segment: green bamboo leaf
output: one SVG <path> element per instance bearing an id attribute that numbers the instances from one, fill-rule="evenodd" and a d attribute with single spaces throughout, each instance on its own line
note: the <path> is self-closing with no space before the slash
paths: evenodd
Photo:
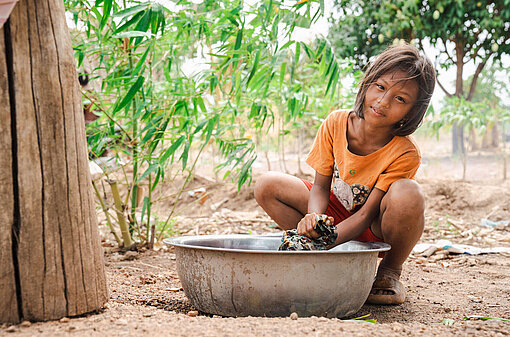
<path id="1" fill-rule="evenodd" d="M 251 160 L 244 164 L 242 168 L 239 176 L 238 185 L 238 192 L 249 177 L 251 183 L 251 168 L 253 163 L 256 159 L 256 155 L 255 157 L 251 159 Z"/>
<path id="2" fill-rule="evenodd" d="M 205 119 L 203 120 L 198 124 L 193 133 L 194 134 L 198 133 L 207 123 L 209 121 Z"/>
<path id="3" fill-rule="evenodd" d="M 154 191 L 155 188 L 158 184 L 160 179 L 164 178 L 164 171 L 162 167 L 159 168 L 161 169 L 157 171 L 156 176 L 152 185 L 148 187 L 151 189 L 151 192 Z"/>
<path id="4" fill-rule="evenodd" d="M 302 47 L 310 60 L 314 60 L 315 58 L 313 51 L 307 44 L 303 42 L 299 42 Z"/>
<path id="5" fill-rule="evenodd" d="M 145 215 L 146 210 L 150 207 L 150 199 L 146 196 L 144 196 L 142 210 L 141 214 L 141 218 L 142 222 Z"/>
<path id="6" fill-rule="evenodd" d="M 116 104 L 113 110 L 113 114 L 119 111 L 123 108 L 129 103 L 130 103 L 133 98 L 138 91 L 142 86 L 144 82 L 145 78 L 143 76 L 139 76 L 135 83 L 133 85 L 129 90 L 128 92 L 120 102 L 120 103 Z"/>
<path id="7" fill-rule="evenodd" d="M 231 51 L 233 56 L 233 59 L 232 68 L 235 69 L 237 68 L 240 52 L 239 53 L 239 48 L 241 47 L 243 36 L 243 28 L 242 28 L 238 30 L 236 37 L 236 39 L 233 50 Z M 226 53 L 229 54 L 229 52 Z"/>
<path id="8" fill-rule="evenodd" d="M 104 0 L 103 10 L 103 14 L 100 22 L 99 29 L 102 30 L 107 22 L 109 17 L 110 17 L 110 13 L 112 9 L 112 0 Z"/>
<path id="9" fill-rule="evenodd" d="M 132 74 L 139 76 L 139 75 L 143 68 L 144 63 L 147 57 L 149 52 L 152 48 L 152 45 L 150 45 L 150 46 L 146 48 L 145 52 L 143 53 L 141 57 L 138 61 L 133 70 Z"/>
<path id="10" fill-rule="evenodd" d="M 142 11 L 137 13 L 130 19 L 117 28 L 114 32 L 114 34 L 118 34 L 117 33 L 125 30 L 131 27 L 140 20 L 140 19 L 144 14 L 146 12 Z"/>
<path id="11" fill-rule="evenodd" d="M 202 97 L 201 96 L 197 96 L 196 99 L 196 101 L 198 105 L 202 111 L 202 112 L 207 113 L 207 109 L 204 103 L 204 101 Z"/>
<path id="12" fill-rule="evenodd" d="M 217 116 L 216 117 L 209 120 L 207 126 L 206 130 L 207 130 L 206 138 L 205 139 L 205 143 L 208 143 L 212 135 L 212 133 L 214 129 L 215 124 L 216 124 L 218 119 Z"/>
<path id="13" fill-rule="evenodd" d="M 251 106 L 249 118 L 251 119 L 259 115 L 261 108 L 262 108 L 260 104 L 255 102 L 251 104 Z"/>
<path id="14" fill-rule="evenodd" d="M 151 164 L 143 174 L 138 178 L 136 182 L 137 184 L 141 182 L 143 179 L 151 173 L 155 172 L 159 167 L 159 163 L 154 163 L 156 164 Z"/>
<path id="15" fill-rule="evenodd" d="M 333 67 L 333 70 L 329 78 L 329 79 L 326 91 L 326 95 L 327 95 L 331 87 L 331 86 L 335 80 L 336 79 L 338 78 L 338 67 L 336 63 L 336 61 Z M 336 87 L 336 82 L 335 85 Z"/>
<path id="16" fill-rule="evenodd" d="M 182 153 L 180 158 L 182 161 L 182 171 L 183 169 L 183 172 L 186 167 L 187 161 L 189 156 L 190 144 L 189 140 L 187 138 L 185 141 L 183 153 Z"/>
<path id="17" fill-rule="evenodd" d="M 322 56 L 323 51 L 326 46 L 326 41 L 324 39 L 320 39 L 319 42 L 317 49 L 315 53 L 317 57 Z"/>
<path id="18" fill-rule="evenodd" d="M 98 7 L 94 6 L 95 7 L 90 8 L 90 12 L 95 15 L 92 16 L 99 22 L 100 22 L 102 18 L 102 14 L 98 11 Z"/>
<path id="19" fill-rule="evenodd" d="M 295 49 L 294 64 L 294 68 L 296 67 L 298 62 L 299 62 L 300 55 L 301 45 L 300 43 L 297 43 Z"/>
<path id="20" fill-rule="evenodd" d="M 150 126 L 150 127 L 141 141 L 140 144 L 144 144 L 145 143 L 150 139 L 151 139 L 154 134 L 154 133 L 158 131 L 158 128 L 153 125 L 150 124 L 148 127 Z"/>
<path id="21" fill-rule="evenodd" d="M 463 318 L 466 319 L 471 319 L 488 320 L 494 319 L 497 320 L 506 321 L 510 321 L 510 319 L 495 317 L 491 317 L 475 315 L 470 315 Z"/>
<path id="22" fill-rule="evenodd" d="M 281 50 L 283 50 L 289 47 L 296 42 L 292 40 L 290 40 L 284 44 L 280 49 Z"/>
<path id="23" fill-rule="evenodd" d="M 280 88 L 283 82 L 286 70 L 286 62 L 283 62 L 280 67 L 279 82 Z"/>
<path id="24" fill-rule="evenodd" d="M 185 139 L 185 138 L 184 134 L 183 136 L 179 137 L 164 153 L 159 159 L 159 161 L 161 164 L 165 162 L 170 156 L 174 154 L 177 149 L 178 149 Z"/>
<path id="25" fill-rule="evenodd" d="M 255 73 L 257 69 L 259 61 L 261 50 L 259 49 L 256 54 L 255 56 L 255 60 L 254 60 L 252 68 L 247 80 L 247 86 L 250 82 L 250 81 Z"/>
<path id="26" fill-rule="evenodd" d="M 162 124 L 161 122 L 155 129 L 156 129 L 155 135 L 153 139 L 149 144 L 149 151 L 151 152 L 155 151 L 156 148 L 160 142 L 164 135 L 168 125 L 170 121 L 169 119 L 165 119 Z"/>
<path id="27" fill-rule="evenodd" d="M 134 29 L 136 31 L 138 31 L 147 32 L 150 26 L 150 23 L 152 19 L 152 10 L 151 12 L 150 10 L 145 12 L 145 13 L 142 17 L 138 22 Z M 143 37 L 135 37 L 134 42 L 135 45 L 137 45 L 142 41 Z"/>
<path id="28" fill-rule="evenodd" d="M 114 14 L 113 17 L 118 18 L 124 18 L 126 17 L 143 11 L 151 5 L 151 2 L 147 2 L 139 5 L 138 5 L 125 9 Z"/>
<path id="29" fill-rule="evenodd" d="M 242 42 L 243 36 L 243 28 L 241 28 L 240 30 L 239 28 L 237 35 L 236 34 L 236 39 L 234 47 L 234 50 L 238 50 L 240 47 Z"/>
<path id="30" fill-rule="evenodd" d="M 257 90 L 261 87 L 263 83 L 265 83 L 268 79 L 269 78 L 268 73 L 270 70 L 268 65 L 262 65 L 256 73 L 251 81 L 251 83 L 250 88 L 253 90 Z"/>
<path id="31" fill-rule="evenodd" d="M 213 95 L 214 93 L 214 91 L 218 83 L 218 78 L 214 75 L 210 77 L 210 85 L 209 83 L 210 89 L 210 94 Z"/>

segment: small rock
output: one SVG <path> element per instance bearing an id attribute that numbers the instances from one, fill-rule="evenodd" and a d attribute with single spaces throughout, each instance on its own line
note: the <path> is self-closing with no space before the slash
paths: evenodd
<path id="1" fill-rule="evenodd" d="M 400 324 L 396 322 L 395 321 L 392 325 L 392 330 L 395 332 L 399 332 L 403 331 L 403 326 Z"/>
<path id="2" fill-rule="evenodd" d="M 291 320 L 297 320 L 298 318 L 298 314 L 296 312 L 292 312 L 290 315 Z"/>
<path id="3" fill-rule="evenodd" d="M 5 331 L 11 333 L 16 332 L 17 330 L 15 326 L 12 325 L 8 327 Z"/>
<path id="4" fill-rule="evenodd" d="M 143 314 L 143 317 L 150 317 L 153 315 L 150 313 L 147 313 Z"/>
<path id="5" fill-rule="evenodd" d="M 188 316 L 190 317 L 194 317 L 198 316 L 198 311 L 194 310 L 192 310 L 188 312 Z"/>
<path id="6" fill-rule="evenodd" d="M 77 329 L 76 328 L 75 326 L 74 326 L 70 326 L 65 329 L 69 332 Z"/>
<path id="7" fill-rule="evenodd" d="M 27 320 L 23 321 L 20 325 L 20 326 L 25 327 L 29 327 L 31 326 L 31 322 L 29 321 L 25 321 Z"/>
<path id="8" fill-rule="evenodd" d="M 177 292 L 183 290 L 183 288 L 181 287 L 176 287 L 174 288 L 167 288 L 168 291 Z"/>
<path id="9" fill-rule="evenodd" d="M 67 317 L 64 317 L 60 319 L 60 323 L 67 323 L 71 320 Z"/>
<path id="10" fill-rule="evenodd" d="M 127 325 L 128 323 L 129 322 L 125 319 L 118 319 L 116 322 L 116 324 L 121 325 Z"/>

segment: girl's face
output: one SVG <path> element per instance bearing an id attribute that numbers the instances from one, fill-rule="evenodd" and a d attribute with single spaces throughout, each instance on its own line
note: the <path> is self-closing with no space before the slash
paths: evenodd
<path id="1" fill-rule="evenodd" d="M 365 97 L 363 108 L 364 120 L 375 127 L 380 127 L 387 128 L 390 132 L 395 125 L 402 121 L 413 106 L 418 96 L 418 86 L 415 80 L 404 80 L 408 76 L 403 72 L 401 70 L 388 72 L 380 77 L 368 87 Z"/>

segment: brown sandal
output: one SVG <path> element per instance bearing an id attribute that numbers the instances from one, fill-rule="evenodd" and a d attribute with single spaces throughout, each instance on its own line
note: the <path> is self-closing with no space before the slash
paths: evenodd
<path id="1" fill-rule="evenodd" d="M 392 275 L 386 274 L 382 274 L 384 275 L 377 276 L 373 284 L 371 292 L 366 302 L 368 304 L 393 305 L 402 304 L 405 300 L 406 296 L 406 292 L 404 287 L 400 281 Z M 382 291 L 391 292 L 391 294 L 377 294 L 378 291 Z"/>

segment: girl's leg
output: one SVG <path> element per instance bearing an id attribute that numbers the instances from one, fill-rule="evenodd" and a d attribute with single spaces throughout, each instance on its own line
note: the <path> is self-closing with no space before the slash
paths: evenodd
<path id="1" fill-rule="evenodd" d="M 393 183 L 382 200 L 379 217 L 371 227 L 374 234 L 392 246 L 391 250 L 386 253 L 379 266 L 377 276 L 368 301 L 369 303 L 386 304 L 401 304 L 405 299 L 405 290 L 399 280 L 403 264 L 422 235 L 424 226 L 424 213 L 425 203 L 423 194 L 418 184 L 414 180 L 404 179 Z"/>
<path id="2" fill-rule="evenodd" d="M 290 175 L 276 172 L 270 172 L 257 179 L 254 193 L 257 202 L 278 225 L 281 229 L 286 230 L 296 228 L 298 223 L 307 212 L 308 207 L 309 191 L 301 179 Z"/>

